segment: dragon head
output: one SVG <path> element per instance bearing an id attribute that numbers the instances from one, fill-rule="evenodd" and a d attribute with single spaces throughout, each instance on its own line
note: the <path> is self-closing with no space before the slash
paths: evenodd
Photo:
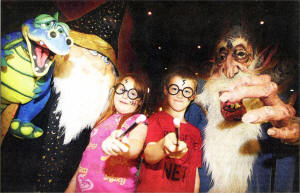
<path id="1" fill-rule="evenodd" d="M 71 45 L 73 44 L 73 40 L 69 37 L 69 33 L 70 29 L 68 25 L 62 22 L 58 22 L 58 13 L 55 13 L 53 17 L 47 14 L 42 14 L 33 19 L 27 20 L 22 26 L 22 32 L 27 44 L 28 49 L 32 65 L 33 73 L 37 76 L 44 76 L 48 71 L 50 67 L 53 63 L 55 54 L 60 55 L 66 55 L 69 53 Z"/>

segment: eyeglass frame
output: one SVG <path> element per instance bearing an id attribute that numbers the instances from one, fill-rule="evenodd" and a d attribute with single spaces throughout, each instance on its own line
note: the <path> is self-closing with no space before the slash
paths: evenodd
<path id="1" fill-rule="evenodd" d="M 192 97 L 195 93 L 195 91 L 190 87 L 185 87 L 182 89 L 181 90 L 177 84 L 169 84 L 171 85 L 167 86 L 167 92 L 172 95 L 176 95 L 181 91 L 182 92 L 182 96 L 183 96 L 188 99 Z M 177 87 L 178 89 L 177 93 L 174 94 L 170 93 L 169 89 L 172 85 L 173 87 L 173 85 Z M 187 88 L 192 90 L 192 92 L 191 96 L 187 97 L 185 96 L 183 91 L 186 89 L 187 89 Z"/>
<path id="2" fill-rule="evenodd" d="M 127 95 L 130 100 L 135 100 L 138 98 L 141 98 L 138 93 L 138 91 L 134 88 L 132 88 L 128 90 L 127 91 L 125 85 L 121 83 L 119 83 L 114 86 L 115 90 L 115 93 L 119 95 L 123 95 L 126 91 L 127 93 Z M 137 93 L 137 96 L 133 99 L 130 97 L 129 93 L 132 89 L 133 90 Z M 124 88 L 122 93 L 118 93 L 117 91 L 117 87 L 120 85 L 124 86 L 122 87 Z"/>

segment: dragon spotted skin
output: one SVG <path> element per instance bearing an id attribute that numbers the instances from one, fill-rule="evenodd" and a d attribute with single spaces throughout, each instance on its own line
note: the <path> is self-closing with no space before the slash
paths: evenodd
<path id="1" fill-rule="evenodd" d="M 55 63 L 54 58 L 55 54 L 62 55 L 67 55 L 73 42 L 69 35 L 70 30 L 67 24 L 58 21 L 58 13 L 53 16 L 42 14 L 35 18 L 27 20 L 22 26 L 22 32 L 15 32 L 4 36 L 1 40 L 1 99 L 1 113 L 8 104 L 16 103 L 21 104 L 16 117 L 11 123 L 10 128 L 11 133 L 17 137 L 22 138 L 37 138 L 43 134 L 43 130 L 31 123 L 31 120 L 42 110 L 49 98 L 50 94 L 50 84 Z"/>

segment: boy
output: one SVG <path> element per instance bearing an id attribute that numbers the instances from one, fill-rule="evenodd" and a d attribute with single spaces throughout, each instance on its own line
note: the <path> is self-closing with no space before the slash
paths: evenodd
<path id="1" fill-rule="evenodd" d="M 202 149 L 201 151 L 202 140 L 200 131 L 185 120 L 184 117 L 185 112 L 191 101 L 195 98 L 196 92 L 197 80 L 193 72 L 184 67 L 177 67 L 168 73 L 165 78 L 163 92 L 165 96 L 165 106 L 163 110 L 152 115 L 149 119 L 148 131 L 146 141 L 146 147 L 144 151 L 144 161 L 141 168 L 139 183 L 137 187 L 137 192 L 199 192 L 200 181 L 198 173 L 198 167 L 201 167 L 202 159 Z M 180 130 L 177 142 L 173 120 L 175 118 L 180 119 Z"/>

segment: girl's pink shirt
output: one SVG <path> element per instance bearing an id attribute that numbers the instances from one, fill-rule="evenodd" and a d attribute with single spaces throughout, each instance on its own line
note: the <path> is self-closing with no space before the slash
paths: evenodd
<path id="1" fill-rule="evenodd" d="M 138 160 L 128 160 L 120 156 L 108 156 L 102 151 L 101 146 L 102 142 L 117 128 L 119 122 L 122 117 L 122 114 L 114 114 L 92 130 L 90 137 L 90 141 L 86 149 L 83 154 L 81 162 L 79 166 L 79 170 L 78 174 L 76 178 L 76 192 L 134 192 L 137 178 L 136 174 L 138 170 L 137 168 Z M 127 119 L 121 128 L 121 130 L 125 130 L 134 123 L 137 118 L 140 114 L 136 114 Z"/>

